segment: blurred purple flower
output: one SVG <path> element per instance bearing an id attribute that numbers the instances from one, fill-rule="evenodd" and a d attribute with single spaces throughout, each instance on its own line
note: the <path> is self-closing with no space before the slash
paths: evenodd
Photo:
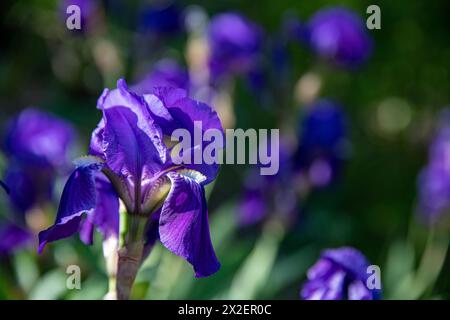
<path id="1" fill-rule="evenodd" d="M 51 115 L 33 108 L 29 108 L 23 111 L 8 124 L 3 148 L 9 164 L 5 174 L 4 182 L 8 185 L 10 192 L 10 198 L 15 208 L 22 212 L 26 211 L 36 204 L 51 200 L 53 185 L 58 172 L 68 168 L 69 152 L 74 143 L 75 135 L 73 128 L 66 122 Z"/>
<path id="2" fill-rule="evenodd" d="M 369 265 L 368 261 L 360 251 L 350 247 L 341 247 L 343 248 L 325 250 L 315 265 L 308 270 L 307 276 L 308 280 L 304 285 L 301 291 L 301 298 L 308 300 L 376 300 L 380 298 L 381 294 L 381 290 L 373 289 L 368 289 L 366 284 L 368 276 L 367 269 Z"/>
<path id="3" fill-rule="evenodd" d="M 27 230 L 22 228 L 15 224 L 11 223 L 3 223 L 0 226 L 0 256 L 7 256 L 13 252 L 31 243 L 33 238 L 32 234 Z"/>
<path id="4" fill-rule="evenodd" d="M 184 90 L 171 88 L 156 88 L 153 93 L 141 96 L 128 90 L 125 81 L 119 79 L 117 89 L 113 90 L 106 89 L 98 101 L 98 107 L 104 114 L 98 126 L 93 132 L 90 148 L 90 156 L 79 161 L 64 189 L 55 224 L 39 234 L 39 251 L 42 251 L 46 243 L 67 237 L 79 230 L 83 214 L 87 213 L 88 224 L 95 225 L 107 238 L 106 229 L 116 234 L 119 219 L 118 206 L 119 196 L 130 215 L 138 215 L 152 219 L 159 216 L 158 223 L 159 238 L 164 246 L 193 265 L 197 277 L 209 276 L 217 271 L 220 266 L 213 249 L 210 237 L 204 185 L 216 178 L 218 165 L 197 164 L 187 165 L 176 165 L 171 158 L 171 149 L 164 144 L 164 136 L 170 136 L 177 128 L 186 128 L 193 137 L 194 121 L 202 121 L 203 130 L 214 129 L 223 131 L 217 114 L 207 105 L 190 99 Z M 82 239 L 91 240 L 90 236 L 83 232 Z M 191 147 L 198 150 L 198 144 Z"/>
<path id="5" fill-rule="evenodd" d="M 343 161 L 347 155 L 347 121 L 344 112 L 338 104 L 330 100 L 323 99 L 314 103 L 307 108 L 307 113 L 301 123 L 300 140 L 298 149 L 296 153 L 295 160 L 296 169 L 306 174 L 311 184 L 316 187 L 323 187 L 328 185 L 334 181 L 340 171 Z"/>
<path id="6" fill-rule="evenodd" d="M 239 225 L 244 227 L 246 226 L 253 225 L 263 220 L 264 216 L 265 218 L 268 213 L 269 207 L 268 201 L 267 194 L 264 192 L 266 188 L 262 186 L 257 187 L 255 186 L 248 186 L 244 192 L 243 199 L 242 197 L 239 207 L 238 214 L 238 221 Z"/>
<path id="7" fill-rule="evenodd" d="M 235 13 L 224 13 L 214 17 L 211 21 L 208 32 L 210 51 L 209 64 L 213 79 L 219 78 L 225 75 L 245 74 L 254 69 L 258 62 L 262 45 L 262 32 L 260 28 L 239 14 Z"/>
<path id="8" fill-rule="evenodd" d="M 311 47 L 316 53 L 320 57 L 331 61 L 340 66 L 351 68 L 356 67 L 365 62 L 371 53 L 373 44 L 370 36 L 362 19 L 355 13 L 348 9 L 339 7 L 333 7 L 321 10 L 313 16 L 307 24 L 308 42 Z"/>
<path id="9" fill-rule="evenodd" d="M 135 85 L 132 88 L 133 91 L 140 95 L 152 92 L 155 87 L 167 87 L 180 88 L 189 91 L 190 84 L 189 77 L 187 70 L 178 64 L 175 60 L 168 59 L 164 59 L 157 62 L 153 67 L 150 73 Z"/>
<path id="10" fill-rule="evenodd" d="M 269 214 L 273 214 L 282 220 L 289 222 L 295 218 L 298 207 L 298 197 L 295 185 L 295 173 L 293 170 L 292 155 L 286 142 L 281 142 L 279 146 L 280 154 L 279 152 L 280 169 L 276 175 L 270 176 L 264 176 L 260 175 L 259 168 L 254 168 L 249 173 L 245 180 L 244 185 L 243 196 L 240 201 L 238 212 L 238 222 L 240 226 L 244 227 L 256 224 L 267 218 Z"/>
<path id="11" fill-rule="evenodd" d="M 423 220 L 428 223 L 434 224 L 440 221 L 442 217 L 449 213 L 450 207 L 450 110 L 446 109 L 441 114 L 435 137 L 430 147 L 429 154 L 429 161 L 427 165 L 421 172 L 418 179 L 418 210 Z"/>

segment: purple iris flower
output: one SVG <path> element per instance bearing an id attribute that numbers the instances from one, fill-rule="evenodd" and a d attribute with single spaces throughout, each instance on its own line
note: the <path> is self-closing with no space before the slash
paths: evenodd
<path id="1" fill-rule="evenodd" d="M 450 209 L 450 118 L 450 110 L 446 109 L 440 114 L 440 120 L 434 140 L 431 145 L 429 153 L 429 161 L 427 165 L 420 174 L 418 180 L 418 195 L 419 199 L 418 210 L 423 220 L 428 223 L 434 224 L 440 221 L 442 217 L 446 215 Z"/>
<path id="2" fill-rule="evenodd" d="M 209 276 L 217 271 L 220 266 L 213 249 L 210 237 L 204 186 L 217 177 L 218 165 L 197 164 L 185 165 L 174 164 L 171 154 L 177 146 L 169 147 L 164 141 L 164 137 L 170 137 L 174 130 L 181 128 L 188 130 L 193 136 L 194 121 L 202 121 L 202 130 L 215 129 L 223 133 L 220 121 L 216 113 L 206 104 L 190 99 L 184 90 L 171 88 L 156 88 L 152 93 L 139 95 L 129 90 L 124 80 L 119 80 L 116 90 L 106 89 L 98 101 L 98 108 L 103 112 L 103 117 L 92 135 L 89 156 L 76 162 L 76 168 L 68 180 L 63 192 L 55 224 L 39 234 L 40 252 L 48 242 L 68 237 L 83 228 L 82 238 L 89 240 L 94 225 L 106 238 L 111 232 L 117 235 L 119 222 L 119 197 L 130 215 L 145 217 L 149 224 L 157 219 L 159 238 L 162 244 L 172 252 L 182 257 L 192 264 L 197 277 Z M 92 229 L 84 230 L 86 222 Z"/>
<path id="3" fill-rule="evenodd" d="M 352 68 L 360 65 L 365 62 L 371 53 L 373 44 L 371 38 L 361 17 L 348 9 L 339 7 L 334 7 L 321 10 L 313 16 L 307 24 L 308 40 L 309 45 L 316 53 L 320 57 L 331 61 L 340 66 Z"/>
<path id="4" fill-rule="evenodd" d="M 215 16 L 211 21 L 208 32 L 210 51 L 209 63 L 213 79 L 219 78 L 225 75 L 245 74 L 254 69 L 258 62 L 262 45 L 262 33 L 260 28 L 239 14 L 235 13 L 226 13 Z"/>
<path id="5" fill-rule="evenodd" d="M 381 294 L 381 289 L 368 289 L 366 282 L 368 278 L 367 267 L 370 265 L 364 255 L 359 251 L 350 247 L 341 247 L 343 248 L 325 250 L 315 265 L 308 270 L 307 277 L 308 279 L 301 291 L 301 295 L 302 299 L 311 300 L 376 300 L 380 298 Z"/>
<path id="6" fill-rule="evenodd" d="M 23 111 L 8 124 L 3 149 L 9 164 L 4 177 L 4 181 L 10 190 L 10 199 L 16 210 L 25 212 L 36 204 L 52 200 L 53 185 L 57 175 L 67 169 L 69 154 L 74 144 L 75 138 L 75 132 L 71 125 L 52 115 L 33 108 L 29 108 Z"/>
<path id="7" fill-rule="evenodd" d="M 152 91 L 156 87 L 167 87 L 180 88 L 189 91 L 190 84 L 189 77 L 187 70 L 178 64 L 175 60 L 168 59 L 164 59 L 157 62 L 153 67 L 150 73 L 142 79 L 142 80 L 132 87 L 132 90 L 138 94 L 144 94 Z"/>
<path id="8" fill-rule="evenodd" d="M 307 113 L 303 119 L 301 125 L 299 146 L 295 158 L 296 169 L 304 172 L 307 176 L 309 182 L 316 187 L 323 187 L 328 185 L 335 180 L 341 168 L 343 161 L 347 155 L 348 148 L 347 133 L 347 120 L 341 107 L 336 103 L 330 100 L 323 99 L 314 103 L 307 108 Z"/>

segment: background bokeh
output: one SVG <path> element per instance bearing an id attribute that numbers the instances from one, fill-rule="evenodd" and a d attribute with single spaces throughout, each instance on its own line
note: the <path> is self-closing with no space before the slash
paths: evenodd
<path id="1" fill-rule="evenodd" d="M 428 151 L 442 110 L 450 103 L 450 64 L 449 21 L 450 3 L 446 1 L 381 1 L 381 30 L 366 30 L 373 40 L 372 53 L 366 62 L 356 68 L 344 68 L 322 60 L 301 41 L 288 41 L 283 48 L 287 56 L 285 73 L 281 72 L 273 47 L 284 35 L 286 22 L 295 19 L 303 23 L 324 7 L 339 5 L 352 10 L 365 20 L 367 7 L 372 1 L 351 0 L 343 1 L 178 1 L 174 3 L 147 1 L 90 1 L 95 7 L 87 17 L 82 32 L 67 31 L 62 1 L 52 0 L 1 1 L 0 98 L 0 125 L 4 133 L 8 119 L 27 107 L 32 106 L 52 113 L 73 124 L 78 134 L 74 156 L 86 153 L 90 135 L 102 115 L 94 106 L 104 87 L 113 88 L 118 78 L 122 77 L 135 84 L 162 58 L 172 58 L 188 68 L 192 62 L 187 50 L 194 37 L 191 31 L 185 29 L 183 15 L 195 6 L 210 18 L 227 11 L 238 12 L 261 27 L 263 36 L 260 73 L 254 78 L 245 75 L 233 76 L 233 89 L 227 92 L 228 114 L 239 128 L 277 128 L 296 145 L 308 105 L 321 97 L 340 103 L 348 121 L 348 133 L 346 155 L 336 181 L 327 186 L 298 195 L 294 218 L 287 223 L 275 218 L 244 226 L 239 223 L 239 214 L 251 168 L 240 165 L 224 165 L 215 184 L 208 189 L 211 233 L 222 268 L 216 275 L 205 279 L 195 279 L 188 264 L 157 245 L 139 273 L 133 297 L 152 299 L 200 299 L 231 298 L 298 299 L 306 274 L 324 249 L 349 246 L 359 249 L 370 262 L 381 267 L 384 299 L 450 298 L 450 257 L 446 256 L 449 230 L 444 220 L 433 227 L 423 222 L 417 212 L 417 186 L 419 173 L 428 161 Z M 105 273 L 100 236 L 89 248 L 73 237 L 50 245 L 41 256 L 36 253 L 37 240 L 0 258 L 0 299 L 101 299 L 107 291 L 108 280 Z M 66 266 L 79 264 L 82 271 L 82 290 L 66 290 Z M 53 221 L 57 204 L 48 203 L 38 224 L 47 228 Z M 1 195 L 0 217 L 10 217 L 14 213 L 5 196 Z M 56 182 L 55 199 L 59 198 L 64 179 Z M 180 15 L 160 11 L 170 5 L 176 7 Z M 0 162 L 2 172 L 9 165 L 5 155 Z M 280 185 L 278 192 L 287 193 L 292 185 Z M 274 194 L 272 190 L 263 195 L 268 199 Z"/>

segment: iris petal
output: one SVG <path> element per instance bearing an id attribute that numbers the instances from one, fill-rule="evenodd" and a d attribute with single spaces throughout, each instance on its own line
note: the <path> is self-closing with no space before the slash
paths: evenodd
<path id="1" fill-rule="evenodd" d="M 217 259 L 211 242 L 208 221 L 206 202 L 203 186 L 198 183 L 193 176 L 172 172 L 168 174 L 172 184 L 172 187 L 162 208 L 159 223 L 159 230 L 160 240 L 164 246 L 177 255 L 182 257 L 192 264 L 196 277 L 206 277 L 218 271 L 220 265 Z"/>
<path id="2" fill-rule="evenodd" d="M 85 244 L 93 244 L 93 235 L 94 229 L 96 226 L 98 230 L 102 235 L 105 240 L 111 236 L 118 237 L 119 229 L 119 202 L 118 197 L 112 185 L 103 174 L 98 173 L 96 177 L 96 191 L 97 193 L 95 210 L 84 220 L 80 232 L 80 238 Z"/>
<path id="3" fill-rule="evenodd" d="M 118 236 L 119 230 L 119 200 L 117 195 L 111 183 L 101 176 L 102 177 L 97 177 L 96 181 L 97 201 L 93 216 L 94 218 L 93 220 L 98 229 L 102 234 L 104 238 L 108 238 L 110 236 Z"/>
<path id="4" fill-rule="evenodd" d="M 39 247 L 38 251 L 41 252 L 47 243 L 68 237 L 78 231 L 83 213 L 91 212 L 95 209 L 96 203 L 96 198 L 95 173 L 102 169 L 103 164 L 99 162 L 94 162 L 92 158 L 87 158 L 84 163 L 80 164 L 71 175 L 64 188 L 61 199 L 55 223 L 49 228 L 39 233 Z"/>
<path id="5" fill-rule="evenodd" d="M 219 118 L 217 114 L 211 107 L 204 103 L 193 100 L 188 97 L 185 90 L 173 88 L 155 88 L 153 93 L 143 96 L 150 110 L 152 117 L 155 121 L 162 129 L 165 135 L 171 136 L 174 130 L 182 128 L 187 130 L 191 135 L 192 150 L 196 149 L 203 150 L 211 142 L 202 140 L 201 145 L 197 144 L 194 138 L 196 135 L 194 131 L 196 121 L 201 123 L 201 128 L 202 138 L 206 131 L 211 129 L 219 132 L 224 139 L 223 129 Z M 207 177 L 205 184 L 214 180 L 217 175 L 219 166 L 217 164 L 195 163 L 197 164 L 189 164 L 185 165 L 186 168 L 195 170 L 200 172 Z M 225 145 L 223 139 L 221 145 Z M 194 150 L 190 152 L 194 155 Z"/>
<path id="6" fill-rule="evenodd" d="M 185 90 L 174 88 L 161 87 L 159 88 L 155 88 L 153 94 L 145 95 L 144 96 L 152 114 L 158 116 L 165 115 L 161 117 L 169 123 L 164 123 L 164 128 L 169 128 L 170 130 L 163 133 L 170 135 L 175 128 L 183 128 L 188 129 L 193 135 L 194 121 L 198 121 L 202 122 L 202 127 L 203 131 L 210 129 L 214 129 L 224 132 L 219 118 L 216 112 L 211 107 L 206 104 L 189 98 Z M 160 103 L 164 106 L 168 113 L 168 114 L 162 112 L 162 107 Z M 155 117 L 157 121 L 161 119 Z"/>
<path id="7" fill-rule="evenodd" d="M 161 152 L 164 148 L 161 141 L 159 133 L 156 128 L 128 108 L 121 106 L 117 106 L 104 110 L 105 125 L 104 132 L 104 144 L 107 166 L 114 172 L 132 180 L 133 183 L 141 183 L 141 180 L 153 177 L 153 175 L 160 171 L 165 161 L 165 153 Z"/>

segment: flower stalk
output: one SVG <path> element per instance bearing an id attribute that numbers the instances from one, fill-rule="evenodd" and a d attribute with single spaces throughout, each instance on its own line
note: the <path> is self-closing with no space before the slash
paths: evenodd
<path id="1" fill-rule="evenodd" d="M 148 220 L 148 217 L 137 215 L 130 215 L 123 212 L 121 222 L 121 232 L 120 247 L 118 253 L 118 264 L 116 284 L 117 298 L 119 300 L 126 300 L 130 299 L 131 291 L 139 268 L 143 253 L 145 228 Z"/>

